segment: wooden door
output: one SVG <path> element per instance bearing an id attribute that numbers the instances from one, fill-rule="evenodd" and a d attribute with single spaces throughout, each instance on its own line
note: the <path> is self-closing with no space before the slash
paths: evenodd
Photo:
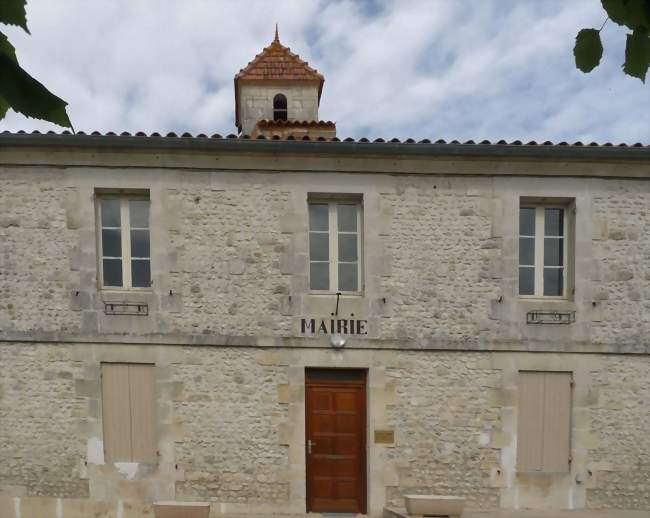
<path id="1" fill-rule="evenodd" d="M 339 370 L 307 369 L 306 374 L 306 440 L 307 512 L 327 512 L 366 513 L 366 373 L 360 370 Z"/>

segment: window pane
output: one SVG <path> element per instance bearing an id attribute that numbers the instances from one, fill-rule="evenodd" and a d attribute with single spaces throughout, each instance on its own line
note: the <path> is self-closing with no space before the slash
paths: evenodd
<path id="1" fill-rule="evenodd" d="M 315 290 L 329 290 L 329 263 L 310 263 L 310 289 Z"/>
<path id="2" fill-rule="evenodd" d="M 328 224 L 328 204 L 309 204 L 310 230 L 315 231 L 327 231 L 329 227 Z"/>
<path id="3" fill-rule="evenodd" d="M 131 265 L 132 287 L 151 287 L 150 276 L 150 260 L 131 260 Z"/>
<path id="4" fill-rule="evenodd" d="M 122 259 L 103 259 L 103 284 L 106 286 L 111 286 L 120 287 L 123 285 L 122 274 Z"/>
<path id="5" fill-rule="evenodd" d="M 534 267 L 519 267 L 519 295 L 534 295 L 535 282 L 534 277 Z"/>
<path id="6" fill-rule="evenodd" d="M 338 266 L 339 286 L 339 291 L 358 291 L 358 265 L 355 263 L 349 264 L 344 264 L 340 263 Z"/>
<path id="7" fill-rule="evenodd" d="M 337 208 L 338 230 L 344 232 L 357 232 L 357 206 L 353 205 L 339 204 Z"/>
<path id="8" fill-rule="evenodd" d="M 132 230 L 130 234 L 131 234 L 131 257 L 150 257 L 150 251 L 149 230 Z"/>
<path id="9" fill-rule="evenodd" d="M 532 238 L 519 238 L 519 265 L 535 265 L 535 239 L 531 237 Z"/>
<path id="10" fill-rule="evenodd" d="M 544 266 L 563 266 L 563 245 L 564 239 L 558 238 L 544 238 Z"/>
<path id="11" fill-rule="evenodd" d="M 338 239 L 339 261 L 357 261 L 357 234 L 339 234 Z"/>
<path id="12" fill-rule="evenodd" d="M 520 208 L 520 228 L 519 233 L 520 235 L 533 236 L 535 235 L 535 208 Z"/>
<path id="13" fill-rule="evenodd" d="M 120 200 L 116 199 L 105 199 L 101 201 L 101 222 L 103 227 L 119 227 L 121 219 L 120 218 Z"/>
<path id="14" fill-rule="evenodd" d="M 544 232 L 545 236 L 563 236 L 563 220 L 564 210 L 555 208 L 546 208 L 545 211 L 545 227 Z"/>
<path id="15" fill-rule="evenodd" d="M 110 257 L 121 257 L 121 229 L 102 229 L 102 255 Z"/>
<path id="16" fill-rule="evenodd" d="M 129 200 L 129 215 L 131 228 L 149 228 L 149 200 Z"/>
<path id="17" fill-rule="evenodd" d="M 544 268 L 544 296 L 563 296 L 563 268 Z"/>
<path id="18" fill-rule="evenodd" d="M 326 233 L 310 233 L 310 261 L 329 261 L 329 235 Z"/>

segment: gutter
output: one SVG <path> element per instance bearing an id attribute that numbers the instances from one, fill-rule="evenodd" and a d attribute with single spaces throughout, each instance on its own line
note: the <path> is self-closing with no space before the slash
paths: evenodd
<path id="1" fill-rule="evenodd" d="M 313 154 L 347 156 L 387 156 L 411 158 L 511 158 L 596 160 L 619 161 L 650 161 L 650 147 L 637 144 L 630 146 L 623 144 L 615 146 L 611 144 L 598 145 L 534 143 L 524 144 L 516 143 L 473 143 L 441 142 L 431 143 L 427 141 L 415 142 L 376 142 L 347 140 L 343 141 L 287 140 L 253 139 L 231 136 L 225 137 L 151 136 L 114 135 L 8 133 L 0 133 L 0 151 L 4 148 L 53 148 L 111 150 L 140 150 L 193 151 L 240 154 L 247 153 L 300 155 Z"/>

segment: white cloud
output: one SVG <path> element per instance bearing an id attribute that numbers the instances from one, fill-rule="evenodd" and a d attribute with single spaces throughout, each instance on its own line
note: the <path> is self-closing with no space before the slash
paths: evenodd
<path id="1" fill-rule="evenodd" d="M 272 40 L 275 21 L 279 22 L 281 40 L 326 76 L 320 116 L 337 121 L 339 136 L 405 138 L 560 140 L 650 142 L 647 108 L 650 104 L 650 87 L 622 74 L 624 30 L 610 22 L 603 32 L 606 50 L 602 65 L 588 76 L 574 69 L 572 51 L 575 35 L 581 27 L 599 27 L 605 16 L 598 0 L 540 0 L 525 2 L 514 0 L 390 0 L 382 1 L 322 0 L 234 1 L 68 0 L 64 1 L 28 0 L 28 14 L 32 37 L 12 27 L 7 30 L 24 67 L 70 104 L 69 112 L 77 130 L 215 133 L 227 134 L 235 131 L 233 76 Z M 10 114 L 0 124 L 0 130 L 57 129 L 45 123 Z"/>

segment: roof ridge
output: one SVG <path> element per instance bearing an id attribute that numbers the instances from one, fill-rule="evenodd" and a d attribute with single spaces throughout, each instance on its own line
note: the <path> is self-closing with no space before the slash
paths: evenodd
<path id="1" fill-rule="evenodd" d="M 235 75 L 235 80 L 244 79 L 265 57 L 269 56 L 272 51 L 279 51 L 285 53 L 290 57 L 298 64 L 305 68 L 311 75 L 316 76 L 315 79 L 324 81 L 324 76 L 311 66 L 297 54 L 291 51 L 289 47 L 283 45 L 279 40 L 273 40 L 269 46 L 263 48 L 263 50 L 259 53 L 242 69 Z"/>

